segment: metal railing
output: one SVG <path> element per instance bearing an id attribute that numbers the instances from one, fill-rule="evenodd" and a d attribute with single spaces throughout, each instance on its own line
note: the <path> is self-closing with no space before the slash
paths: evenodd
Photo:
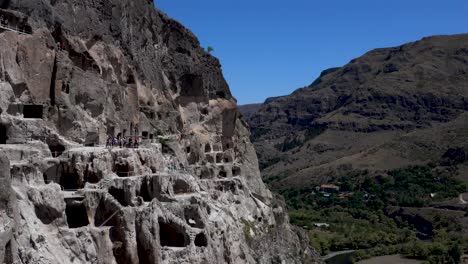
<path id="1" fill-rule="evenodd" d="M 0 17 L 0 29 L 2 29 L 18 33 L 19 34 L 27 35 L 31 35 L 32 33 L 33 32 L 29 32 L 23 29 L 18 28 L 18 26 L 16 25 L 13 27 L 9 25 L 7 20 L 3 19 L 3 17 Z"/>

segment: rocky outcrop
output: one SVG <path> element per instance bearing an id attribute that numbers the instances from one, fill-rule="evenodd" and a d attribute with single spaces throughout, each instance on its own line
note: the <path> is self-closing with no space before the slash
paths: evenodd
<path id="1" fill-rule="evenodd" d="M 289 224 L 283 206 L 277 203 L 261 180 L 255 151 L 249 139 L 249 132 L 239 114 L 236 104 L 222 75 L 219 61 L 203 50 L 195 36 L 184 27 L 153 7 L 152 1 L 81 1 L 26 0 L 2 2 L 0 12 L 18 32 L 6 30 L 0 31 L 0 145 L 1 153 L 0 232 L 0 257 L 7 263 L 166 263 L 306 263 L 321 262 L 316 254 Z M 123 146 L 105 147 L 109 136 L 125 139 Z"/>
<path id="2" fill-rule="evenodd" d="M 466 133 L 462 132 L 466 127 L 466 113 L 468 109 L 468 62 L 468 35 L 430 37 L 397 47 L 373 50 L 342 67 L 326 70 L 312 85 L 297 90 L 290 95 L 267 99 L 258 111 L 249 119 L 252 129 L 252 139 L 258 152 L 263 176 L 282 180 L 275 182 L 276 186 L 303 186 L 304 182 L 312 184 L 323 183 L 342 176 L 358 174 L 365 171 L 376 176 L 386 171 L 407 166 L 432 163 L 437 164 L 448 150 L 466 148 Z M 457 170 L 461 176 L 466 173 L 466 166 L 459 166 Z"/>

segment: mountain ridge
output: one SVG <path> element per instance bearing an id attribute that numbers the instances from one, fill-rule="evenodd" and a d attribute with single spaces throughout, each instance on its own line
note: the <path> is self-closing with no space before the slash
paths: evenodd
<path id="1" fill-rule="evenodd" d="M 468 110 L 468 91 L 465 84 L 467 80 L 467 59 L 468 51 L 465 47 L 468 40 L 468 34 L 445 36 L 433 36 L 395 47 L 374 49 L 355 59 L 342 67 L 325 70 L 310 86 L 295 90 L 290 95 L 267 99 L 257 112 L 252 115 L 249 120 L 252 132 L 252 139 L 257 148 L 265 177 L 286 173 L 301 178 L 301 170 L 304 175 L 312 156 L 325 158 L 329 154 L 330 163 L 335 158 L 358 154 L 362 151 L 356 146 L 357 150 L 339 153 L 338 146 L 333 141 L 340 142 L 339 138 L 344 136 L 351 137 L 359 141 L 364 135 L 369 136 L 369 149 L 378 145 L 388 139 L 396 139 L 399 134 L 404 134 L 421 129 L 433 128 L 452 121 Z M 307 152 L 303 147 L 307 142 L 317 149 Z M 335 154 L 327 153 L 326 148 L 335 149 Z M 352 143 L 341 142 L 352 149 Z M 321 137 L 326 141 L 320 142 Z"/>

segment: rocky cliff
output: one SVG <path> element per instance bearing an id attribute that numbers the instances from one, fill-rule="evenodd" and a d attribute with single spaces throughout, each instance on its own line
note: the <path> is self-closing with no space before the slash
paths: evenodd
<path id="1" fill-rule="evenodd" d="M 257 149 L 263 174 L 276 187 L 314 185 L 347 176 L 363 174 L 383 175 L 390 170 L 415 165 L 434 164 L 452 175 L 466 181 L 468 141 L 466 131 L 468 124 L 468 35 L 430 37 L 397 47 L 372 50 L 342 67 L 326 70 L 312 85 L 297 90 L 290 95 L 267 99 L 257 112 L 249 118 L 252 130 L 252 139 Z"/>
<path id="2" fill-rule="evenodd" d="M 0 29 L 0 238 L 0 261 L 7 263 L 224 263 L 312 263 L 320 261 L 308 245 L 307 239 L 290 226 L 282 204 L 275 200 L 260 178 L 255 151 L 249 139 L 249 131 L 238 113 L 236 104 L 223 77 L 219 61 L 204 51 L 196 38 L 190 31 L 155 8 L 151 0 L 32 0 L 10 1 L 0 1 L 2 25 Z M 138 149 L 124 146 L 105 147 L 109 136 L 139 142 Z"/>

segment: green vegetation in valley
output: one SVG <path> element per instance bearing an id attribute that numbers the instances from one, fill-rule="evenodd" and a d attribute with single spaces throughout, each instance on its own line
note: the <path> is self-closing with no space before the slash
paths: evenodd
<path id="1" fill-rule="evenodd" d="M 417 166 L 388 172 L 385 176 L 371 177 L 365 172 L 360 175 L 356 175 L 335 179 L 331 182 L 340 187 L 340 192 L 326 194 L 312 187 L 306 187 L 299 189 L 293 189 L 287 188 L 278 190 L 284 197 L 290 209 L 291 223 L 308 229 L 312 246 L 324 255 L 330 252 L 351 249 L 358 249 L 356 260 L 375 256 L 399 253 L 409 257 L 416 258 L 432 263 L 458 263 L 459 255 L 468 248 L 468 241 L 460 233 L 461 227 L 447 216 L 437 214 L 430 219 L 433 228 L 432 241 L 423 242 L 415 236 L 422 234 L 410 223 L 403 220 L 400 216 L 390 217 L 386 211 L 390 206 L 399 207 L 411 207 L 420 208 L 437 201 L 441 201 L 458 196 L 458 194 L 466 191 L 466 185 L 462 182 L 446 176 L 435 175 L 431 166 Z M 267 178 L 270 183 L 282 179 L 285 175 Z M 328 227 L 316 228 L 313 223 L 328 223 Z"/>

